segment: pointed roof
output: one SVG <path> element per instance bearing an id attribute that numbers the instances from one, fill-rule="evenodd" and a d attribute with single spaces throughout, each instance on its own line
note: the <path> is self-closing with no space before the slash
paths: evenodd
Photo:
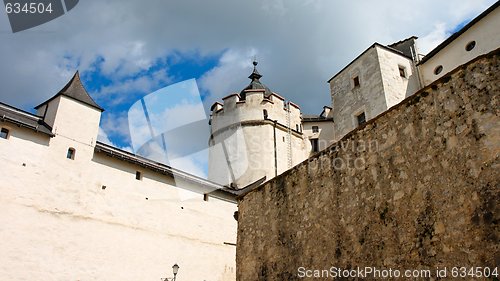
<path id="1" fill-rule="evenodd" d="M 246 96 L 246 93 L 254 91 L 255 92 L 259 92 L 263 90 L 264 91 L 264 95 L 265 97 L 269 97 L 272 93 L 272 91 L 259 80 L 262 76 L 257 70 L 256 67 L 258 63 L 257 61 L 253 61 L 253 67 L 254 65 L 253 71 L 248 78 L 252 80 L 251 81 L 249 85 L 243 89 L 240 93 L 241 99 L 245 100 Z"/>
<path id="2" fill-rule="evenodd" d="M 54 96 L 48 100 L 37 106 L 36 105 L 35 110 L 44 105 L 61 95 L 63 95 L 70 98 L 88 105 L 101 111 L 101 112 L 105 110 L 97 104 L 88 93 L 82 84 L 79 75 L 79 71 L 76 72 L 70 81 Z"/>

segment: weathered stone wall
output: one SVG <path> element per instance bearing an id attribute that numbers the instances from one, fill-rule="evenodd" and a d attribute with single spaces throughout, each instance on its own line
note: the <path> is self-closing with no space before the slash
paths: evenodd
<path id="1" fill-rule="evenodd" d="M 455 266 L 472 267 L 498 267 L 500 262 L 499 241 L 499 156 L 500 149 L 499 86 L 500 51 L 497 51 L 461 67 L 345 137 L 339 143 L 244 196 L 239 204 L 237 259 L 237 280 L 300 280 L 298 268 L 325 270 L 335 267 L 343 269 L 370 266 L 379 269 L 431 269 L 435 280 L 435 269 L 447 267 L 447 280 L 451 280 L 451 268 Z M 314 280 L 327 280 L 325 276 Z M 368 275 L 363 280 L 374 279 Z"/>

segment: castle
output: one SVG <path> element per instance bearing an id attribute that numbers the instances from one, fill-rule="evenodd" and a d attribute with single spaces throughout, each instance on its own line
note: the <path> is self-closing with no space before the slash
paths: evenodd
<path id="1" fill-rule="evenodd" d="M 251 83 L 240 92 L 232 94 L 223 98 L 223 103 L 217 102 L 212 105 L 210 144 L 212 148 L 210 156 L 209 179 L 231 187 L 239 191 L 263 178 L 269 180 L 286 171 L 339 140 L 348 133 L 381 114 L 452 70 L 474 58 L 494 50 L 500 46 L 500 38 L 498 30 L 500 16 L 497 2 L 450 37 L 425 56 L 420 55 L 417 45 L 418 38 L 414 36 L 387 46 L 377 43 L 370 46 L 350 63 L 328 80 L 332 104 L 324 107 L 320 115 L 310 115 L 302 114 L 299 106 L 274 92 L 261 82 L 262 75 L 257 71 L 257 62 L 249 78 Z"/>
<path id="2" fill-rule="evenodd" d="M 32 114 L 6 104 L 0 104 L 0 158 L 2 162 L 0 192 L 1 207 L 0 220 L 5 227 L 1 230 L 3 240 L 9 242 L 0 244 L 0 276 L 10 280 L 37 278 L 43 280 L 153 280 L 169 276 L 171 264 L 180 264 L 179 280 L 235 280 L 235 266 L 236 220 L 232 217 L 236 210 L 235 199 L 263 182 L 272 179 L 328 147 L 360 126 L 382 114 L 403 100 L 459 66 L 500 46 L 498 30 L 500 16 L 497 2 L 424 57 L 419 56 L 416 36 L 387 46 L 375 43 L 329 80 L 332 105 L 324 107 L 319 115 L 302 114 L 299 106 L 276 93 L 263 84 L 255 62 L 250 78 L 250 84 L 238 93 L 231 94 L 211 107 L 211 120 L 209 181 L 97 141 L 100 116 L 103 110 L 88 94 L 81 82 L 78 73 L 54 96 L 36 107 L 38 113 Z M 199 194 L 184 190 L 184 186 L 196 186 Z M 182 200 L 184 192 L 190 192 L 196 199 Z"/>

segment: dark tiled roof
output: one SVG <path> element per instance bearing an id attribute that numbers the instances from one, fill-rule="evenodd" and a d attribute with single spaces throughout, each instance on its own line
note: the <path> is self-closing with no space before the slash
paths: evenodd
<path id="1" fill-rule="evenodd" d="M 264 92 L 264 97 L 269 97 L 272 93 L 273 95 L 272 91 L 259 80 L 262 76 L 257 70 L 256 68 L 257 64 L 257 62 L 253 61 L 254 68 L 252 74 L 247 78 L 251 79 L 251 81 L 249 85 L 243 89 L 240 93 L 241 100 L 245 100 L 247 92 L 255 91 L 259 91 L 263 90 Z"/>
<path id="2" fill-rule="evenodd" d="M 85 89 L 80 80 L 79 72 L 77 71 L 69 82 L 54 96 L 48 100 L 34 108 L 37 109 L 43 105 L 44 105 L 60 95 L 66 96 L 95 108 L 101 111 L 105 110 L 99 106 L 91 97 Z"/>
<path id="3" fill-rule="evenodd" d="M 413 36 L 409 37 L 405 39 L 399 41 L 391 44 L 387 46 L 393 48 L 402 43 L 404 43 L 409 40 L 415 40 L 419 38 L 416 36 Z"/>
<path id="4" fill-rule="evenodd" d="M 25 127 L 33 130 L 37 132 L 43 133 L 52 137 L 55 135 L 52 132 L 52 128 L 43 121 L 43 118 L 33 114 L 14 107 L 8 105 L 0 102 L 0 121 L 7 122 L 14 124 L 18 126 Z"/>
<path id="5" fill-rule="evenodd" d="M 236 195 L 227 188 L 216 183 L 210 181 L 185 172 L 171 167 L 167 165 L 157 162 L 148 159 L 140 156 L 117 148 L 110 145 L 105 144 L 101 142 L 96 142 L 95 151 L 99 153 L 103 153 L 108 156 L 116 158 L 120 160 L 135 164 L 158 173 L 171 176 L 181 178 L 186 181 L 206 189 L 209 195 L 215 198 L 235 203 L 236 201 Z"/>
<path id="6" fill-rule="evenodd" d="M 500 1 L 498 1 L 471 21 L 461 29 L 460 30 L 456 32 L 432 50 L 425 56 L 422 59 L 419 63 L 419 64 L 423 64 L 444 48 L 453 41 L 475 24 L 494 10 L 500 5 Z"/>
<path id="7" fill-rule="evenodd" d="M 327 121 L 331 121 L 334 119 L 332 118 L 328 118 L 320 115 L 304 114 L 302 116 L 302 121 L 305 122 L 310 122 Z"/>

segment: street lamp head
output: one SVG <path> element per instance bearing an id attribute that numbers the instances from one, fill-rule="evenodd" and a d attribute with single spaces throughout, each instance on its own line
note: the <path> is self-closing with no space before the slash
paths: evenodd
<path id="1" fill-rule="evenodd" d="M 176 264 L 174 264 L 172 267 L 174 276 L 176 276 L 177 272 L 178 274 L 179 266 Z"/>

